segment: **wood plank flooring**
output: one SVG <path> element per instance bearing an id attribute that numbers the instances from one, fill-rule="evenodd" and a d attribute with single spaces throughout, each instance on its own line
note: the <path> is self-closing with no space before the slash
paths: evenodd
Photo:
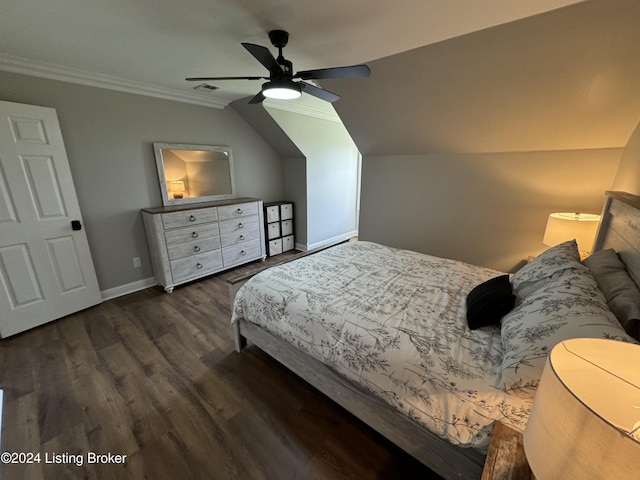
<path id="1" fill-rule="evenodd" d="M 253 265 L 183 286 L 168 295 L 158 286 L 105 302 L 100 305 L 24 333 L 0 341 L 0 386 L 4 393 L 1 451 L 40 455 L 38 464 L 0 464 L 0 477 L 4 480 L 114 479 L 192 480 L 207 479 L 281 480 L 296 479 L 436 479 L 440 478 L 252 345 L 239 354 L 233 351 L 226 279 L 257 266 Z M 106 456 L 94 463 L 92 453 Z"/>

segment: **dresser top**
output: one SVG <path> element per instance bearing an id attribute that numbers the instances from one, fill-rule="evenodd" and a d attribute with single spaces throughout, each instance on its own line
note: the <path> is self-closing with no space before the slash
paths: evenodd
<path id="1" fill-rule="evenodd" d="M 230 199 L 210 202 L 198 202 L 194 203 L 160 207 L 146 208 L 142 209 L 143 212 L 154 214 L 159 214 L 180 211 L 214 207 L 261 201 L 258 198 L 244 197 Z"/>

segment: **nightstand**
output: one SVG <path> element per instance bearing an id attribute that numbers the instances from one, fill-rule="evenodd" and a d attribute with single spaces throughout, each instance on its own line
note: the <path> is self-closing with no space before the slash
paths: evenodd
<path id="1" fill-rule="evenodd" d="M 521 433 L 497 421 L 494 428 L 493 435 L 485 463 L 481 480 L 534 480 L 534 477 L 528 465 L 523 446 L 523 437 Z"/>

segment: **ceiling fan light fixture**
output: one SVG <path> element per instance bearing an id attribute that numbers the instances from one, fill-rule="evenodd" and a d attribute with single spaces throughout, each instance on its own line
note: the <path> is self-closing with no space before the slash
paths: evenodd
<path id="1" fill-rule="evenodd" d="M 301 95 L 301 87 L 297 83 L 286 80 L 272 80 L 262 85 L 262 93 L 265 97 L 274 99 L 287 100 L 299 98 Z"/>

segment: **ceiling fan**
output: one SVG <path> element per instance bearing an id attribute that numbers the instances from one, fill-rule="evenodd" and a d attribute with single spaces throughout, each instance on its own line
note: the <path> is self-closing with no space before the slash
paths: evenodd
<path id="1" fill-rule="evenodd" d="M 338 100 L 340 96 L 304 81 L 337 78 L 346 78 L 367 77 L 371 74 L 369 67 L 365 65 L 326 68 L 313 70 L 300 71 L 294 74 L 292 63 L 283 57 L 282 50 L 287 45 L 289 36 L 288 32 L 281 30 L 274 30 L 269 32 L 269 38 L 274 47 L 278 48 L 279 53 L 276 59 L 267 47 L 245 42 L 241 44 L 269 71 L 269 76 L 205 77 L 194 77 L 186 78 L 187 81 L 234 80 L 269 80 L 262 85 L 261 91 L 248 102 L 253 104 L 263 102 L 266 98 L 285 99 L 292 99 L 300 97 L 302 92 L 306 93 L 326 101 L 331 102 Z"/>

